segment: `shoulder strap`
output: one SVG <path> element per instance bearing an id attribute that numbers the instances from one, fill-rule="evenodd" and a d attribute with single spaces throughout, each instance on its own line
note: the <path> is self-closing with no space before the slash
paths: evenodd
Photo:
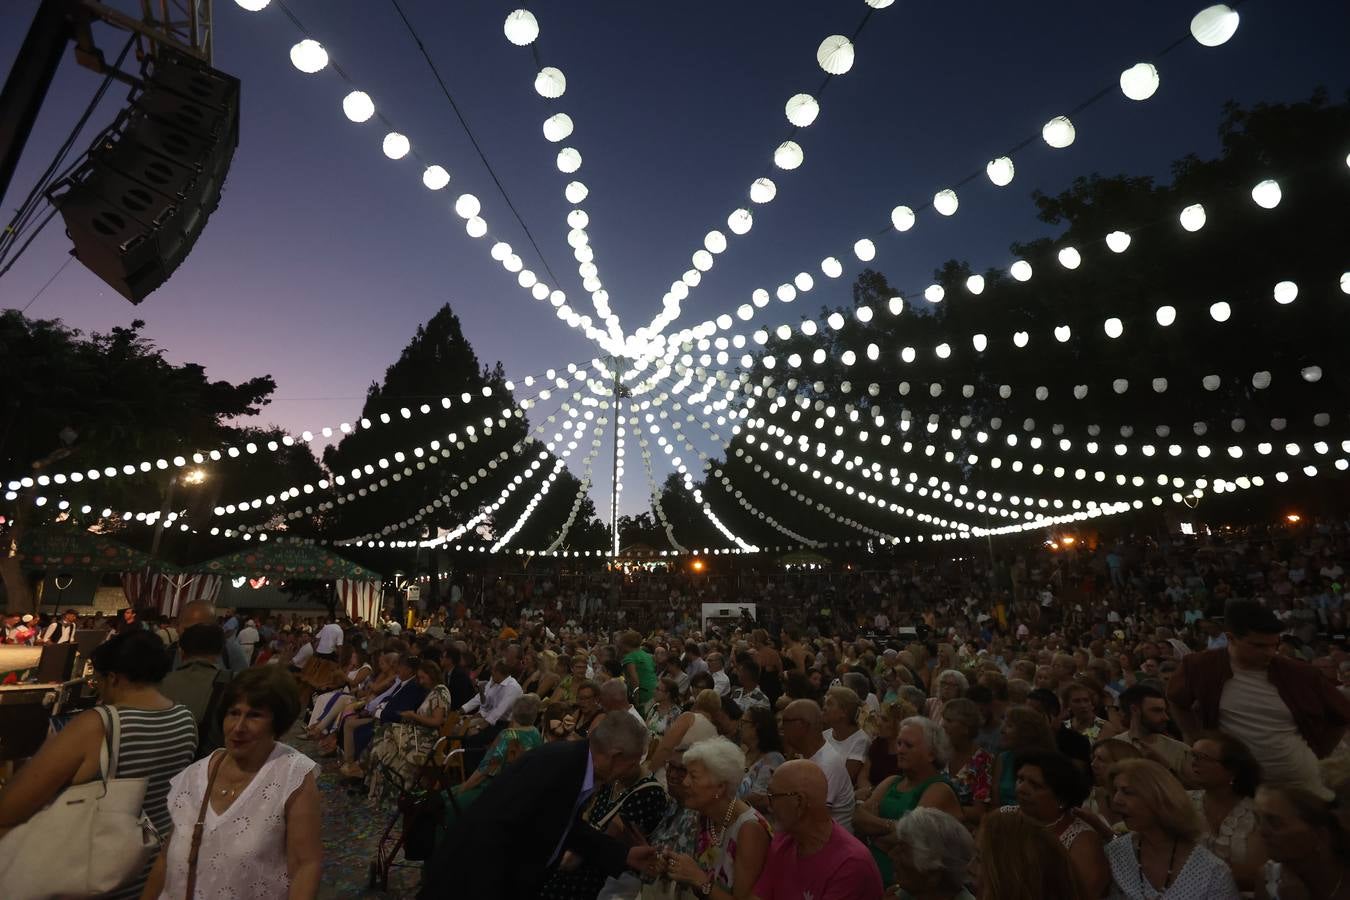
<path id="1" fill-rule="evenodd" d="M 624 803 L 629 799 L 645 789 L 657 789 L 664 790 L 658 782 L 650 781 L 639 784 L 615 800 L 608 811 L 597 821 L 591 824 L 596 828 L 602 831 L 615 816 L 619 814 Z"/>
<path id="2" fill-rule="evenodd" d="M 188 870 L 186 878 L 185 900 L 190 900 L 194 897 L 198 858 L 203 835 L 205 818 L 215 779 L 224 760 L 224 754 L 213 753 L 208 765 L 209 774 L 193 831 L 188 858 Z"/>
<path id="3" fill-rule="evenodd" d="M 96 709 L 103 721 L 105 736 L 100 748 L 100 775 L 105 784 L 109 779 L 116 779 L 120 753 L 120 719 L 116 707 L 111 705 L 99 705 Z"/>

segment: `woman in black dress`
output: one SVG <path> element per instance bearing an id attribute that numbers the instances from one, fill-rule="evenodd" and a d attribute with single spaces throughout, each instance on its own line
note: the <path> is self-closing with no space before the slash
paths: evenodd
<path id="1" fill-rule="evenodd" d="M 648 775 L 627 786 L 605 785 L 596 790 L 591 802 L 581 817 L 594 827 L 622 840 L 629 825 L 646 837 L 664 816 L 669 800 L 666 791 L 652 776 Z M 540 900 L 594 900 L 604 886 L 607 877 L 606 873 L 584 859 L 576 858 L 568 851 L 540 892 Z"/>

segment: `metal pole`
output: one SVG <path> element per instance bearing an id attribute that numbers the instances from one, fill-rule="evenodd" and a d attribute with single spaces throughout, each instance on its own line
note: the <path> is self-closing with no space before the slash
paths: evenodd
<path id="1" fill-rule="evenodd" d="M 74 36 L 69 14 L 72 5 L 66 0 L 42 0 L 37 12 L 0 93 L 0 200 L 4 197 L 68 42 Z"/>
<path id="2" fill-rule="evenodd" d="M 618 436 L 621 396 L 621 387 L 617 357 L 611 355 L 610 360 L 613 377 L 613 397 L 614 401 L 613 440 L 611 492 L 611 532 L 612 536 L 611 555 L 612 562 L 617 561 L 618 541 L 617 521 L 618 513 Z"/>

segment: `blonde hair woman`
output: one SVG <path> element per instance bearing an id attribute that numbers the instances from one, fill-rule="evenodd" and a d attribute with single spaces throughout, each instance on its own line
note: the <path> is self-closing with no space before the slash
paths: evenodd
<path id="1" fill-rule="evenodd" d="M 1163 897 L 1191 900 L 1236 900 L 1238 893 L 1232 872 L 1227 865 L 1199 843 L 1205 826 L 1180 781 L 1161 765 L 1148 759 L 1130 759 L 1116 763 L 1110 771 L 1115 783 L 1112 804 L 1130 831 L 1107 844 L 1106 855 L 1112 878 L 1110 897 L 1131 900 L 1153 900 Z"/>

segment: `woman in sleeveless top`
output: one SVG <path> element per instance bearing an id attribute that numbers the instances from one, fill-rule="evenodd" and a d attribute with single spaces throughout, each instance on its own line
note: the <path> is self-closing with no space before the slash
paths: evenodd
<path id="1" fill-rule="evenodd" d="M 718 731 L 715 723 L 722 711 L 721 697 L 714 689 L 706 689 L 697 695 L 691 709 L 681 714 L 669 724 L 655 750 L 651 752 L 646 761 L 647 769 L 660 780 L 663 780 L 662 771 L 677 747 L 690 744 L 717 736 Z"/>
<path id="2" fill-rule="evenodd" d="M 342 687 L 317 695 L 313 701 L 312 713 L 307 727 L 308 735 L 311 739 L 317 739 L 346 707 L 350 705 L 358 691 L 369 681 L 373 671 L 364 654 L 359 648 L 352 646 L 348 651 L 348 661 L 346 667 L 346 682 Z"/>
<path id="3" fill-rule="evenodd" d="M 173 827 L 165 800 L 171 779 L 192 762 L 197 742 L 196 720 L 186 707 L 174 704 L 160 693 L 157 686 L 170 667 L 161 640 L 150 632 L 138 629 L 123 632 L 97 647 L 91 659 L 101 700 L 118 719 L 118 767 L 112 778 L 147 778 L 143 811 L 165 840 Z M 68 786 L 98 779 L 100 750 L 106 738 L 103 719 L 98 710 L 89 710 L 75 717 L 65 728 L 45 743 L 37 755 L 15 775 L 0 794 L 0 837 L 11 827 L 25 822 Z M 139 898 L 151 868 L 147 865 L 134 879 L 106 897 Z"/>
<path id="4" fill-rule="evenodd" d="M 1024 754 L 1018 758 L 1015 775 L 1017 806 L 1004 806 L 1001 811 L 1019 811 L 1030 820 L 1044 827 L 1058 840 L 1068 853 L 1077 878 L 1086 890 L 1086 896 L 1100 897 L 1110 883 L 1110 874 L 1101 838 L 1093 828 L 1075 814 L 1075 809 L 1085 801 L 1090 791 L 1089 782 L 1072 761 L 1060 753 L 1043 751 Z"/>
<path id="5" fill-rule="evenodd" d="M 762 814 L 735 796 L 745 765 L 745 757 L 740 748 L 725 738 L 717 737 L 696 743 L 684 753 L 686 806 L 700 813 L 700 831 L 694 855 L 664 851 L 661 857 L 665 875 L 678 883 L 689 886 L 695 894 L 723 900 L 749 898 L 762 872 L 769 848 L 770 829 Z M 701 893 L 706 886 L 711 886 L 706 894 Z"/>
<path id="6" fill-rule="evenodd" d="M 317 763 L 276 739 L 290 728 L 301 711 L 299 693 L 293 677 L 271 666 L 246 670 L 232 681 L 223 696 L 225 748 L 194 764 L 172 780 L 169 807 L 176 831 L 163 848 L 144 896 L 170 900 L 247 896 L 252 900 L 312 900 L 317 896 L 322 859 L 320 804 L 316 779 Z M 203 825 L 195 872 L 190 860 L 197 823 Z"/>
<path id="7" fill-rule="evenodd" d="M 869 837 L 868 843 L 887 887 L 893 883 L 893 865 L 887 853 L 893 842 L 895 822 L 917 807 L 937 808 L 959 819 L 961 812 L 956 793 L 942 772 L 950 754 L 950 745 L 943 731 L 928 718 L 912 717 L 902 722 L 899 728 L 897 762 L 901 774 L 884 780 L 877 785 L 864 804 L 855 810 L 853 824 L 858 835 Z"/>

